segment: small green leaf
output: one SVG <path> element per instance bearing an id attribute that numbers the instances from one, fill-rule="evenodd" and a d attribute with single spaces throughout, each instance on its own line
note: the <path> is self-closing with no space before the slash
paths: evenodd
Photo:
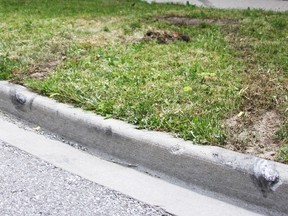
<path id="1" fill-rule="evenodd" d="M 193 90 L 192 89 L 190 86 L 186 86 L 183 88 L 184 92 L 188 92 Z"/>
<path id="2" fill-rule="evenodd" d="M 54 93 L 52 94 L 48 97 L 52 98 L 56 96 L 57 96 L 61 95 L 58 93 Z"/>

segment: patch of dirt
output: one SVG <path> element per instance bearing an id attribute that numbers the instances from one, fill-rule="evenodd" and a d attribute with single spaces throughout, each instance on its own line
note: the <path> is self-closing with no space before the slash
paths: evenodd
<path id="1" fill-rule="evenodd" d="M 177 40 L 180 41 L 188 42 L 191 40 L 189 36 L 188 35 L 175 32 L 162 31 L 158 30 L 150 30 L 144 35 L 143 39 L 144 41 L 157 40 L 158 43 L 164 44 L 168 44 L 172 42 Z"/>
<path id="2" fill-rule="evenodd" d="M 276 152 L 279 147 L 279 144 L 275 138 L 274 134 L 278 129 L 282 122 L 280 116 L 274 111 L 269 111 L 257 117 L 252 117 L 251 113 L 245 113 L 243 112 L 226 120 L 224 124 L 230 133 L 230 137 L 229 144 L 225 147 L 234 151 L 238 151 L 263 158 L 271 160 L 275 160 L 275 156 Z M 248 120 L 253 124 L 247 124 Z"/>
<path id="3" fill-rule="evenodd" d="M 192 26 L 200 24 L 218 24 L 223 25 L 230 24 L 234 24 L 238 23 L 238 20 L 236 19 L 223 19 L 207 18 L 203 19 L 197 18 L 184 17 L 178 16 L 166 16 L 162 17 L 157 17 L 158 20 L 162 20 L 170 24 L 181 26 L 181 25 Z"/>
<path id="4" fill-rule="evenodd" d="M 121 40 L 122 32 L 118 31 L 114 31 L 106 32 L 103 30 L 96 34 L 91 34 L 79 37 L 76 39 L 78 43 L 83 44 L 94 46 L 102 47 L 116 43 L 116 42 Z"/>
<path id="5" fill-rule="evenodd" d="M 33 65 L 30 65 L 27 70 L 23 73 L 22 74 L 19 70 L 15 70 L 11 72 L 16 76 L 12 79 L 11 82 L 17 84 L 24 85 L 26 84 L 22 81 L 27 77 L 39 79 L 42 79 L 50 73 L 64 60 L 65 60 L 65 56 L 64 56 L 60 59 L 54 59 L 48 60 L 48 61 Z"/>
<path id="6" fill-rule="evenodd" d="M 281 68 L 263 68 L 261 61 L 262 61 L 261 56 L 257 56 L 257 44 L 266 42 L 264 41 L 259 41 L 255 38 L 246 36 L 244 38 L 239 32 L 239 28 L 235 25 L 233 26 L 223 26 L 223 33 L 228 36 L 225 37 L 235 51 L 235 56 L 245 64 L 245 67 L 241 74 L 243 82 L 243 87 L 239 92 L 243 100 L 241 101 L 240 109 L 246 114 L 240 117 L 235 116 L 225 121 L 225 126 L 230 132 L 228 149 L 234 150 L 272 160 L 275 160 L 275 152 L 281 147 L 282 141 L 275 138 L 275 133 L 283 123 L 285 119 L 285 110 L 287 107 L 288 79 L 285 78 L 286 71 Z"/>
<path id="7" fill-rule="evenodd" d="M 42 79 L 55 69 L 65 58 L 64 56 L 60 61 L 60 59 L 56 60 L 50 60 L 46 62 L 41 63 L 36 65 L 33 65 L 29 67 L 27 72 L 29 76 L 29 77 L 33 78 Z"/>
<path id="8" fill-rule="evenodd" d="M 78 33 L 76 38 L 77 43 L 84 44 L 94 46 L 100 46 L 102 47 L 109 44 L 112 44 L 120 40 L 121 40 L 121 36 L 123 36 L 123 32 L 117 28 L 117 26 L 122 20 L 122 18 L 116 17 L 118 18 L 105 17 L 101 17 L 103 18 L 91 19 L 80 19 L 76 20 L 74 31 L 75 29 Z M 80 35 L 78 34 L 81 33 Z"/>

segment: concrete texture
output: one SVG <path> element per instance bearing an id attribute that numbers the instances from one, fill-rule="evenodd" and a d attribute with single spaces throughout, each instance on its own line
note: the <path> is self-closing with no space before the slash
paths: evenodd
<path id="1" fill-rule="evenodd" d="M 164 216 L 171 214 L 181 216 L 189 216 L 193 215 L 202 216 L 258 216 L 265 212 L 259 208 L 254 208 L 242 202 L 237 202 L 237 206 L 219 200 L 219 197 L 207 196 L 212 195 L 204 191 L 192 191 L 136 170 L 126 166 L 106 161 L 71 147 L 59 141 L 50 139 L 31 130 L 24 129 L 2 117 L 0 112 L 0 155 L 2 179 L 0 186 L 0 194 L 4 194 L 5 201 L 0 203 L 0 212 L 10 212 L 19 210 L 24 215 L 41 208 L 44 213 L 50 212 L 54 214 L 56 208 L 58 215 L 66 210 L 69 215 L 125 215 L 131 213 L 130 215 L 156 215 L 160 212 Z M 138 202 L 119 193 L 91 183 L 93 182 L 128 195 L 145 203 Z M 11 208 L 15 202 L 19 205 L 19 208 Z M 64 170 L 79 176 L 72 175 L 62 170 Z M 90 183 L 79 177 L 80 176 L 90 181 Z M 1 145 L 1 139 L 7 143 Z M 82 207 L 87 204 L 87 211 Z M 254 211 L 245 210 L 248 208 L 253 209 Z M 18 149 L 30 153 L 26 154 Z M 35 155 L 38 159 L 28 154 Z M 115 200 L 110 200 L 111 195 Z M 42 162 L 46 160 L 49 164 Z M 18 195 L 13 197 L 13 193 Z M 87 197 L 83 196 L 87 192 Z M 95 204 L 95 208 L 90 207 Z"/>
<path id="2" fill-rule="evenodd" d="M 154 2 L 163 3 L 171 2 L 176 3 L 185 4 L 188 2 L 197 6 L 201 6 L 208 7 L 226 9 L 248 9 L 246 8 L 255 9 L 271 10 L 276 11 L 288 11 L 288 1 L 286 0 L 187 0 L 154 0 Z M 151 0 L 147 1 L 151 3 Z"/>
<path id="3" fill-rule="evenodd" d="M 159 208 L 145 204 L 120 193 L 109 189 L 76 175 L 72 174 L 16 148 L 0 141 L 0 195 L 0 211 L 2 216 L 34 216 L 39 215 L 67 216 L 71 215 L 78 216 L 82 215 L 89 216 L 95 215 L 102 216 L 143 216 L 147 215 L 156 216 L 169 216 L 170 214 Z M 29 146 L 32 142 L 37 144 L 37 139 L 25 144 Z"/>
<path id="4" fill-rule="evenodd" d="M 224 195 L 233 199 L 239 199 L 251 204 L 267 208 L 268 209 L 288 214 L 288 207 L 287 203 L 288 193 L 288 166 L 283 164 L 275 163 L 216 147 L 194 145 L 190 142 L 174 138 L 165 133 L 140 130 L 126 123 L 111 119 L 106 120 L 102 117 L 72 107 L 64 104 L 57 103 L 50 99 L 42 97 L 28 91 L 22 87 L 9 84 L 1 80 L 0 85 L 0 109 L 4 110 L 24 119 L 35 123 L 40 126 L 62 135 L 70 139 L 80 143 L 92 151 L 106 153 L 126 162 L 128 164 L 148 169 L 155 173 L 162 174 L 181 181 L 192 187 L 195 186 Z"/>

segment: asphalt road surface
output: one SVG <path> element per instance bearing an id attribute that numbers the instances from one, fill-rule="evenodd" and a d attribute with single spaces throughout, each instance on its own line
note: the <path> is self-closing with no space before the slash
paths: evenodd
<path id="1" fill-rule="evenodd" d="M 5 143 L 0 141 L 0 208 L 1 216 L 13 216 L 54 215 L 79 215 L 83 215 L 87 216 L 92 215 L 122 216 L 131 215 L 152 215 L 159 216 L 169 215 L 162 210 L 148 205 L 126 196 L 118 192 L 111 190 L 65 171 L 39 159 Z"/>
<path id="2" fill-rule="evenodd" d="M 114 190 L 112 190 L 67 171 L 60 168 L 1 140 L 2 136 L 9 133 L 13 134 L 16 140 L 20 139 L 28 141 L 27 146 L 32 145 L 31 140 L 27 139 L 25 131 L 37 134 L 48 140 L 60 140 L 59 144 L 64 142 L 83 152 L 84 148 L 74 143 L 66 141 L 54 134 L 41 130 L 29 124 L 0 111 L 0 120 L 11 123 L 24 132 L 21 134 L 11 127 L 7 127 L 4 131 L 0 129 L 0 216 L 21 216 L 48 215 L 63 216 L 67 215 L 76 216 L 88 216 L 92 215 L 101 216 L 130 216 L 139 215 L 166 216 L 170 215 L 160 208 L 146 204 Z M 41 148 L 39 141 L 34 139 L 36 144 Z M 61 152 L 57 148 L 56 152 Z M 45 150 L 46 154 L 49 152 Z M 68 160 L 67 158 L 62 160 Z"/>

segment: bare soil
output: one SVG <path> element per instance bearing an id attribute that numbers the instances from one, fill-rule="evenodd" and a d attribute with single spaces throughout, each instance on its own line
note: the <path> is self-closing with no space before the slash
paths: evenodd
<path id="1" fill-rule="evenodd" d="M 62 58 L 56 59 L 47 60 L 46 62 L 42 62 L 34 65 L 30 65 L 25 71 L 26 72 L 21 73 L 21 72 L 17 70 L 11 72 L 15 75 L 15 77 L 10 80 L 12 83 L 16 84 L 25 85 L 24 81 L 27 77 L 39 79 L 43 79 L 49 74 L 54 71 L 59 64 L 66 59 L 65 58 L 64 55 Z"/>
<path id="2" fill-rule="evenodd" d="M 29 76 L 32 78 L 42 79 L 55 69 L 60 63 L 63 60 L 52 59 L 54 60 L 50 60 L 37 65 L 33 65 L 29 67 L 28 72 Z"/>
<path id="3" fill-rule="evenodd" d="M 230 138 L 228 144 L 226 148 L 236 151 L 238 151 L 252 155 L 271 160 L 275 160 L 276 151 L 279 147 L 279 144 L 274 134 L 278 129 L 282 122 L 282 120 L 276 111 L 269 111 L 257 117 L 253 116 L 249 113 L 241 113 L 228 119 L 224 122 L 225 126 L 230 133 Z M 251 124 L 247 124 L 249 118 L 249 122 L 254 122 Z"/>
<path id="4" fill-rule="evenodd" d="M 175 32 L 171 32 L 158 30 L 150 30 L 144 35 L 143 39 L 144 41 L 157 40 L 158 43 L 164 44 L 168 44 L 174 41 L 181 41 L 188 42 L 190 41 L 190 37 L 188 35 Z"/>
<path id="5" fill-rule="evenodd" d="M 222 19 L 208 18 L 204 19 L 196 18 L 185 17 L 177 16 L 166 16 L 162 17 L 157 17 L 158 20 L 162 20 L 170 24 L 181 26 L 182 25 L 191 26 L 201 24 L 218 24 L 222 25 L 227 24 L 234 24 L 238 23 L 238 20 L 236 19 Z"/>

